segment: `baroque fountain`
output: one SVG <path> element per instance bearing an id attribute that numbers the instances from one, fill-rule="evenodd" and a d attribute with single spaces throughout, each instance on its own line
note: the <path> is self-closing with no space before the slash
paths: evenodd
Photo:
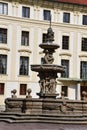
<path id="1" fill-rule="evenodd" d="M 43 49 L 44 56 L 41 60 L 41 64 L 39 64 L 31 65 L 31 70 L 37 72 L 40 79 L 38 82 L 39 83 L 40 91 L 40 92 L 36 94 L 40 97 L 38 98 L 32 98 L 30 89 L 27 90 L 27 94 L 25 98 L 17 98 L 16 95 L 16 90 L 11 90 L 12 96 L 13 97 L 5 99 L 5 111 L 0 113 L 0 121 L 15 122 L 40 122 L 59 123 L 87 123 L 87 101 L 85 100 L 86 94 L 87 93 L 83 92 L 83 99 L 82 101 L 65 99 L 64 94 L 64 92 L 61 93 L 61 97 L 59 98 L 57 98 L 58 94 L 56 91 L 57 81 L 56 81 L 58 77 L 56 73 L 60 73 L 64 72 L 65 67 L 54 64 L 53 65 L 54 59 L 53 54 L 55 51 L 55 50 L 59 48 L 59 45 L 54 43 L 54 33 L 50 24 L 50 26 L 47 31 L 46 39 L 45 40 L 46 42 L 39 45 L 40 48 Z"/>
<path id="2" fill-rule="evenodd" d="M 56 83 L 57 73 L 61 73 L 64 72 L 64 67 L 53 64 L 54 60 L 53 54 L 58 47 L 59 49 L 59 45 L 54 43 L 53 44 L 54 38 L 54 33 L 51 27 L 49 28 L 48 28 L 47 32 L 47 36 L 45 40 L 46 42 L 47 43 L 43 43 L 38 46 L 41 47 L 43 49 L 43 53 L 45 53 L 45 56 L 43 57 L 41 63 L 43 64 L 37 65 L 31 65 L 31 70 L 34 71 L 38 72 L 38 75 L 40 79 L 39 83 L 40 85 L 40 93 L 37 93 L 37 96 L 38 94 L 40 98 L 57 98 L 55 97 L 59 94 L 56 94 L 56 89 L 57 81 Z"/>

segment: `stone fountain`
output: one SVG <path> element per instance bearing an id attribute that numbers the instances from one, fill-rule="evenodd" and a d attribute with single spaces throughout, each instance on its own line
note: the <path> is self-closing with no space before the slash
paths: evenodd
<path id="1" fill-rule="evenodd" d="M 53 64 L 54 60 L 53 54 L 58 47 L 59 49 L 59 45 L 52 42 L 54 42 L 54 33 L 51 27 L 52 26 L 50 26 L 47 31 L 47 35 L 46 40 L 45 38 L 46 43 L 43 43 L 38 46 L 43 49 L 43 53 L 45 54 L 41 61 L 41 64 L 39 65 L 31 65 L 31 70 L 39 73 L 38 74 L 38 75 L 40 79 L 39 81 L 40 89 L 40 93 L 37 93 L 37 96 L 38 94 L 40 98 L 57 98 L 55 97 L 59 95 L 56 92 L 56 84 L 57 86 L 56 78 L 58 78 L 57 73 L 61 73 L 64 72 L 64 67 L 57 65 Z"/>

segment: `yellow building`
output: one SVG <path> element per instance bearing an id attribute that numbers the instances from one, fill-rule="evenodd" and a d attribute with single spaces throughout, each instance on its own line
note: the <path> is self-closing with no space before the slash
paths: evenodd
<path id="1" fill-rule="evenodd" d="M 39 78 L 37 77 L 37 73 L 31 71 L 30 64 L 39 64 L 41 63 L 40 59 L 43 57 L 43 53 L 39 46 L 40 43 L 44 42 L 44 38 L 49 25 L 50 13 L 52 17 L 52 27 L 55 34 L 55 41 L 60 47 L 54 55 L 55 59 L 54 64 L 62 65 L 66 66 L 66 72 L 63 74 L 58 74 L 59 79 L 57 81 L 57 91 L 60 97 L 61 91 L 65 91 L 65 96 L 70 99 L 75 100 L 80 100 L 82 97 L 82 91 L 87 91 L 87 35 L 87 2 L 80 1 L 76 3 L 74 0 L 61 0 L 24 0 L 0 0 L 0 109 L 3 109 L 4 99 L 11 96 L 11 90 L 17 89 L 17 97 L 25 97 L 27 88 L 31 88 L 32 92 L 32 97 L 37 97 L 35 92 L 39 92 L 39 83 L 38 85 Z"/>

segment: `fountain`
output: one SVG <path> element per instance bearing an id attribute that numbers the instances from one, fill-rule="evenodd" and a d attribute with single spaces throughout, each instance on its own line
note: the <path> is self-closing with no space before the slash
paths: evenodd
<path id="1" fill-rule="evenodd" d="M 83 92 L 83 100 L 70 100 L 65 98 L 64 96 L 64 92 L 61 92 L 61 96 L 60 98 L 56 97 L 58 96 L 58 92 L 57 94 L 56 90 L 57 83 L 56 79 L 58 78 L 57 73 L 61 73 L 64 72 L 65 68 L 62 66 L 58 66 L 60 65 L 53 64 L 54 60 L 53 54 L 55 51 L 55 50 L 59 48 L 59 45 L 54 43 L 54 33 L 51 27 L 51 20 L 50 22 L 50 26 L 47 31 L 47 36 L 45 40 L 46 42 L 39 45 L 39 47 L 43 49 L 44 56 L 41 60 L 41 64 L 39 64 L 31 65 L 31 70 L 37 72 L 40 79 L 38 82 L 40 87 L 40 92 L 36 94 L 40 97 L 38 98 L 32 98 L 31 93 L 32 92 L 31 89 L 29 89 L 27 90 L 27 94 L 25 98 L 17 98 L 16 93 L 17 92 L 15 89 L 11 91 L 12 95 L 12 97 L 10 98 L 6 98 L 5 101 L 5 111 L 0 113 L 0 121 L 15 122 L 31 122 L 58 123 L 74 123 L 72 124 L 80 123 L 78 124 L 85 123 L 83 124 L 87 123 L 87 102 L 85 96 L 86 98 L 87 93 Z"/>
<path id="2" fill-rule="evenodd" d="M 40 87 L 40 93 L 37 93 L 37 96 L 38 94 L 40 98 L 57 98 L 55 97 L 59 95 L 56 92 L 56 84 L 57 86 L 56 78 L 58 78 L 57 75 L 57 73 L 61 73 L 64 72 L 64 67 L 53 64 L 54 60 L 53 54 L 58 47 L 59 49 L 59 45 L 54 43 L 53 44 L 54 38 L 54 33 L 51 27 L 51 24 L 47 31 L 47 38 L 45 39 L 46 43 L 43 43 L 38 46 L 43 49 L 43 53 L 45 53 L 45 56 L 43 57 L 41 62 L 43 63 L 39 65 L 31 65 L 31 70 L 39 73 L 38 74 L 38 75 L 40 79 L 39 83 Z"/>

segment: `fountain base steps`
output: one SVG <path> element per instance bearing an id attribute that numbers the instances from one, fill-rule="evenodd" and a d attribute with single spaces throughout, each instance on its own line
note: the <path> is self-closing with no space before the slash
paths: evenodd
<path id="1" fill-rule="evenodd" d="M 82 114 L 84 115 L 72 115 L 66 114 L 68 115 L 62 114 L 58 115 L 40 114 L 37 115 L 33 114 L 32 115 L 20 113 L 19 114 L 15 113 L 4 112 L 0 113 L 0 121 L 2 121 L 10 123 L 57 123 L 62 124 L 60 123 L 65 124 L 87 124 L 87 113 L 86 115 Z"/>

